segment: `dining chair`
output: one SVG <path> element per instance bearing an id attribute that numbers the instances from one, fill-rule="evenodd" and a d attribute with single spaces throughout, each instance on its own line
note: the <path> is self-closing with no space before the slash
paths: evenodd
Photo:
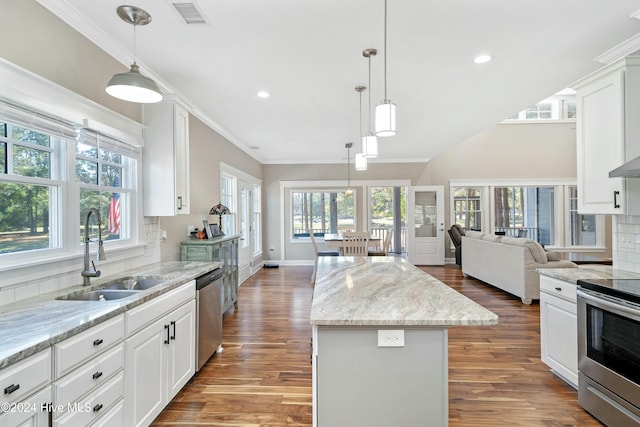
<path id="1" fill-rule="evenodd" d="M 384 256 L 388 254 L 389 254 L 390 250 L 391 242 L 393 234 L 393 229 L 387 231 L 387 233 L 384 240 L 382 248 L 379 250 L 369 250 L 368 253 L 369 256 Z"/>
<path id="2" fill-rule="evenodd" d="M 310 282 L 313 288 L 315 284 L 318 262 L 318 256 L 338 256 L 340 252 L 334 251 L 325 251 L 319 252 L 318 249 L 317 244 L 315 240 L 314 234 L 312 230 L 308 230 L 308 232 L 312 245 L 314 253 L 314 257 L 313 262 L 314 262 L 314 266 Z"/>
<path id="3" fill-rule="evenodd" d="M 344 256 L 368 256 L 368 252 L 369 232 L 342 232 L 343 240 L 341 246 Z"/>

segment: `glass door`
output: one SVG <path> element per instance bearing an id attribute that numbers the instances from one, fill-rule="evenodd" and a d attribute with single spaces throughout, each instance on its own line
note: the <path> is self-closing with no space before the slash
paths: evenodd
<path id="1" fill-rule="evenodd" d="M 407 235 L 408 243 L 407 251 L 409 261 L 415 265 L 444 265 L 444 186 L 421 186 L 409 188 L 407 210 Z"/>

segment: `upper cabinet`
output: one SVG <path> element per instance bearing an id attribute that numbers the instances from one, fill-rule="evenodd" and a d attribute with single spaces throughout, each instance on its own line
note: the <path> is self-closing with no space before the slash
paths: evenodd
<path id="1" fill-rule="evenodd" d="M 609 178 L 609 172 L 626 162 L 640 155 L 640 75 L 640 57 L 628 57 L 595 72 L 574 84 L 573 88 L 577 90 L 577 167 L 578 211 L 582 214 L 636 214 L 640 212 L 640 180 L 631 178 Z"/>
<path id="2" fill-rule="evenodd" d="M 189 153 L 189 118 L 188 111 L 176 101 L 171 99 L 158 103 L 144 105 L 144 122 L 145 126 L 144 135 L 143 161 L 144 191 L 144 216 L 171 216 L 190 213 Z"/>

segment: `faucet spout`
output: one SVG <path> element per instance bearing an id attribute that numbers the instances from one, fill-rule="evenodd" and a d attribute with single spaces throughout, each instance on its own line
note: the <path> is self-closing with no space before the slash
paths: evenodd
<path id="1" fill-rule="evenodd" d="M 96 258 L 96 260 L 106 260 L 101 233 L 101 229 L 102 221 L 100 213 L 96 208 L 90 208 L 86 216 L 84 232 L 84 268 L 80 275 L 83 277 L 83 284 L 86 286 L 90 285 L 90 277 L 99 277 L 101 273 L 100 271 L 95 269 L 95 266 L 92 262 L 93 268 L 90 268 L 89 245 L 90 241 L 89 236 L 89 223 L 91 215 L 95 214 L 98 226 L 98 248 Z"/>

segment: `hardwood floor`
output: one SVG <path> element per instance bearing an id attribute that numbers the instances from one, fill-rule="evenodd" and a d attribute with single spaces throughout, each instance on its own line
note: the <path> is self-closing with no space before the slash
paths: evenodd
<path id="1" fill-rule="evenodd" d="M 239 310 L 224 314 L 223 333 L 224 351 L 211 359 L 192 379 L 155 421 L 154 426 L 196 426 L 255 427 L 308 426 L 312 425 L 310 346 L 311 327 L 309 321 L 312 290 L 308 283 L 312 267 L 281 267 L 277 269 L 262 269 L 239 288 Z M 499 315 L 500 324 L 492 327 L 457 327 L 449 330 L 449 426 L 454 427 L 511 426 L 598 426 L 602 425 L 578 406 L 576 391 L 552 374 L 540 360 L 539 305 L 525 306 L 518 299 L 471 278 L 464 278 L 457 266 L 422 267 L 423 270 Z"/>

